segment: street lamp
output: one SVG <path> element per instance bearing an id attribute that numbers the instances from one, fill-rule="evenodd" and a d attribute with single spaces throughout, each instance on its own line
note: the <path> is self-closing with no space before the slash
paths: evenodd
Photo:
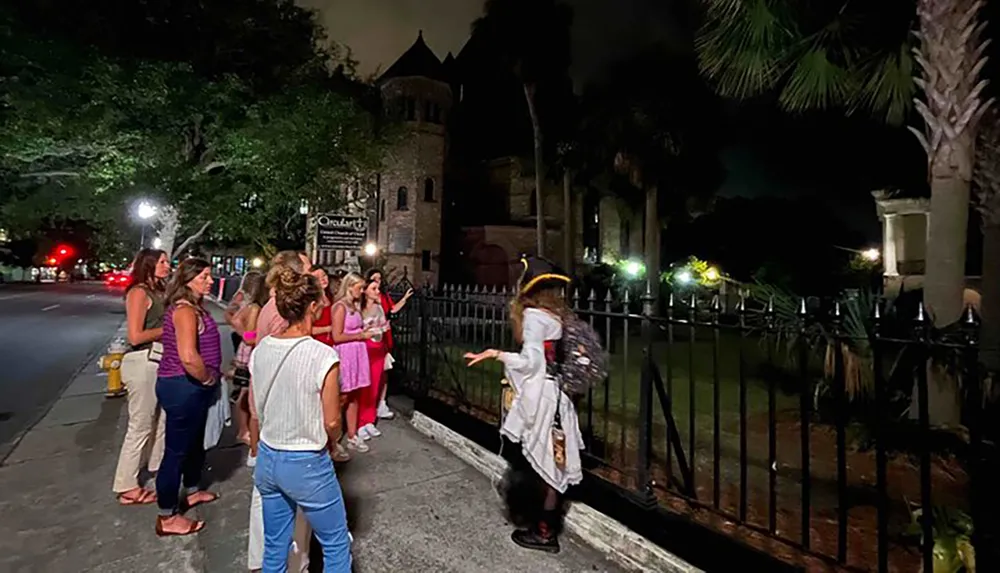
<path id="1" fill-rule="evenodd" d="M 364 254 L 369 257 L 374 257 L 378 252 L 378 246 L 374 243 L 367 243 L 364 247 Z"/>
<path id="2" fill-rule="evenodd" d="M 157 237 L 153 239 L 152 245 L 154 249 L 160 249 L 162 245 L 162 241 L 161 238 Z"/>
<path id="3" fill-rule="evenodd" d="M 138 217 L 142 220 L 146 220 L 150 219 L 155 216 L 157 210 L 155 206 L 146 201 L 139 202 L 136 212 Z"/>
<path id="4" fill-rule="evenodd" d="M 157 208 L 152 204 L 144 200 L 137 205 L 136 214 L 142 222 L 141 223 L 141 231 L 140 248 L 143 248 L 145 243 L 145 233 L 147 221 L 156 215 Z"/>
<path id="5" fill-rule="evenodd" d="M 865 259 L 871 262 L 874 262 L 878 261 L 881 255 L 879 250 L 875 248 L 870 248 L 861 252 L 861 256 Z"/>
<path id="6" fill-rule="evenodd" d="M 253 268 L 261 268 L 263 265 L 263 261 L 260 257 L 257 257 L 253 258 L 251 263 Z"/>

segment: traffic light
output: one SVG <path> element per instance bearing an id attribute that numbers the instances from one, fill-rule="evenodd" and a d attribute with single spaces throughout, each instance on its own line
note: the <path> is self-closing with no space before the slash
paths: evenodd
<path id="1" fill-rule="evenodd" d="M 58 261 L 55 257 L 51 257 L 48 259 L 48 263 L 51 265 L 56 265 Z"/>

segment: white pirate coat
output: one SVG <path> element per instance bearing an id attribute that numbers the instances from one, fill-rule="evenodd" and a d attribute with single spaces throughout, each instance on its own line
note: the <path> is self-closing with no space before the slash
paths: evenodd
<path id="1" fill-rule="evenodd" d="M 504 364 L 506 378 L 516 394 L 501 426 L 501 433 L 513 442 L 520 444 L 525 458 L 544 481 L 563 494 L 568 487 L 582 482 L 580 450 L 584 447 L 576 410 L 570 398 L 559 389 L 557 382 L 546 373 L 546 360 L 545 341 L 558 341 L 562 335 L 561 321 L 546 311 L 529 308 L 524 311 L 522 345 L 520 353 L 501 352 L 499 359 Z M 558 412 L 565 436 L 566 461 L 564 467 L 558 467 L 555 460 L 552 430 Z"/>

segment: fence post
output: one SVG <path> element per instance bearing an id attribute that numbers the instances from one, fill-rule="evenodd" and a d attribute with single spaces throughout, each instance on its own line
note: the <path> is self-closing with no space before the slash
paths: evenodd
<path id="1" fill-rule="evenodd" d="M 657 507 L 657 500 L 652 488 L 653 484 L 650 471 L 652 459 L 652 428 L 653 370 L 655 366 L 652 347 L 653 335 L 652 317 L 654 312 L 655 297 L 652 295 L 651 278 L 647 283 L 646 290 L 642 298 L 642 332 L 644 348 L 643 364 L 640 383 L 640 421 L 638 431 L 638 464 L 637 473 L 639 492 L 639 502 L 642 507 L 650 509 Z"/>
<path id="2" fill-rule="evenodd" d="M 968 391 L 966 405 L 969 411 L 966 415 L 970 440 L 969 472 L 971 495 L 971 515 L 973 522 L 972 544 L 975 551 L 977 569 L 984 571 L 1000 570 L 1000 557 L 997 522 L 994 509 L 999 498 L 995 492 L 997 476 L 995 445 L 988 445 L 983 436 L 983 423 L 986 418 L 985 408 L 988 400 L 984 400 L 984 387 L 985 377 L 981 371 L 978 347 L 979 321 L 971 304 L 966 310 L 962 323 L 964 338 L 964 369 Z"/>
<path id="3" fill-rule="evenodd" d="M 421 290 L 419 320 L 419 341 L 418 350 L 419 372 L 420 378 L 418 388 L 426 388 L 430 386 L 430 382 L 428 378 L 427 350 L 429 341 L 428 338 L 428 322 L 429 312 L 428 308 L 431 289 L 428 283 Z"/>

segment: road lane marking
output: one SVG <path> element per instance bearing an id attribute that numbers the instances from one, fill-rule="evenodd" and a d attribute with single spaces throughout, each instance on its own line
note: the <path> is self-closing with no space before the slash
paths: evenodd
<path id="1" fill-rule="evenodd" d="M 41 311 L 44 312 L 55 309 L 61 306 L 60 304 L 54 304 L 47 307 L 42 308 Z"/>
<path id="2" fill-rule="evenodd" d="M 0 301 L 5 300 L 7 300 L 19 298 L 26 296 L 31 293 L 22 293 L 18 294 L 14 294 L 10 295 L 0 296 Z"/>

